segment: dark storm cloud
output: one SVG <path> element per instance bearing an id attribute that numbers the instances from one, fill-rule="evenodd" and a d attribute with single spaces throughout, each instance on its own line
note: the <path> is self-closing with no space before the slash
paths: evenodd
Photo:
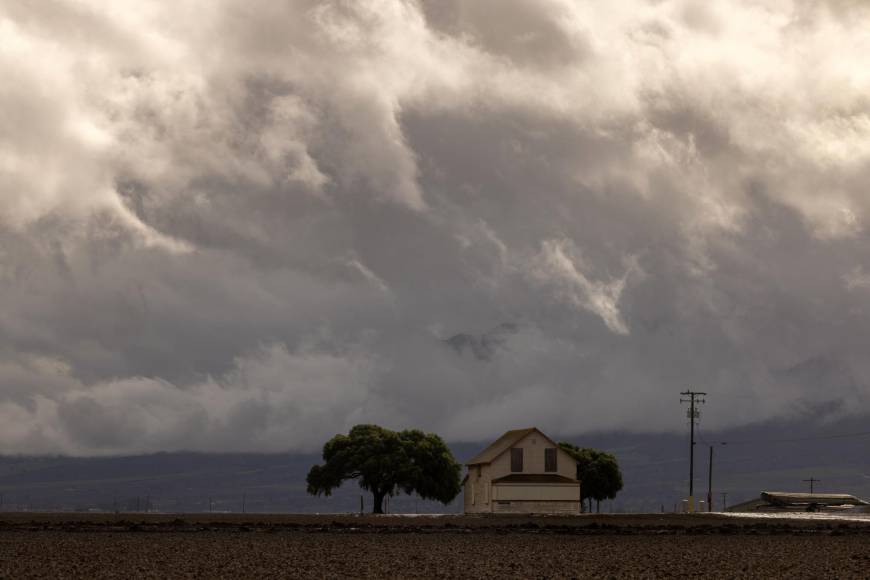
<path id="1" fill-rule="evenodd" d="M 310 449 L 356 422 L 434 429 L 452 440 L 488 438 L 504 429 L 532 423 L 563 434 L 602 429 L 663 430 L 680 426 L 673 393 L 692 385 L 710 391 L 709 427 L 726 427 L 822 407 L 831 416 L 870 412 L 870 369 L 860 349 L 870 335 L 866 184 L 870 175 L 870 70 L 860 55 L 870 53 L 861 3 L 717 2 L 421 1 L 151 2 L 52 2 L 52 8 L 13 0 L 0 5 L 0 153 L 0 416 L 1 452 L 110 453 L 181 449 L 228 450 Z M 463 333 L 468 344 L 488 344 L 485 358 L 445 341 Z"/>

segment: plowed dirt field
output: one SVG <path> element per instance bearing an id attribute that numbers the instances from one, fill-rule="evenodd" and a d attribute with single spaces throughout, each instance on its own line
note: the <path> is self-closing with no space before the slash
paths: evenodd
<path id="1" fill-rule="evenodd" d="M 866 578 L 870 577 L 870 523 L 829 520 L 747 520 L 706 515 L 588 516 L 542 518 L 502 517 L 292 516 L 204 516 L 9 514 L 0 516 L 0 578 L 424 578 Z"/>

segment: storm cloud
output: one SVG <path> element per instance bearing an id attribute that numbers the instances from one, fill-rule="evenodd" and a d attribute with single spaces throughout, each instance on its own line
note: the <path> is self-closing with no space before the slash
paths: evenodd
<path id="1" fill-rule="evenodd" d="M 533 424 L 566 435 L 601 430 L 660 431 L 682 428 L 676 393 L 690 386 L 709 392 L 707 428 L 726 428 L 814 411 L 821 420 L 870 413 L 870 363 L 864 351 L 870 337 L 870 37 L 863 2 L 779 0 L 708 1 L 438 0 L 210 1 L 0 0 L 0 453 L 110 454 L 170 450 L 313 450 L 328 436 L 361 422 L 435 430 L 451 441 L 489 439 L 505 429 Z"/>

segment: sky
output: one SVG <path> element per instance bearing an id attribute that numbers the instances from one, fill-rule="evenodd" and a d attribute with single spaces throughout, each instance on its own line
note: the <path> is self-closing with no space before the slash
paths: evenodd
<path id="1" fill-rule="evenodd" d="M 691 388 L 709 393 L 702 421 L 712 430 L 793 418 L 831 422 L 870 413 L 870 278 L 870 7 L 859 0 L 611 0 L 284 0 L 264 3 L 239 0 L 0 0 L 0 452 L 99 455 L 164 451 L 311 451 L 358 422 L 434 431 L 449 441 L 483 441 L 525 425 L 576 437 L 594 431 L 667 432 L 685 428 L 678 392 Z"/>

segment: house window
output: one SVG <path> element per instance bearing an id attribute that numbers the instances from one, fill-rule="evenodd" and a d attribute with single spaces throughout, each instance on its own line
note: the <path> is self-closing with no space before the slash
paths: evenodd
<path id="1" fill-rule="evenodd" d="M 523 472 L 523 448 L 511 448 L 511 472 Z"/>
<path id="2" fill-rule="evenodd" d="M 546 448 L 545 451 L 545 472 L 557 472 L 557 448 Z"/>

